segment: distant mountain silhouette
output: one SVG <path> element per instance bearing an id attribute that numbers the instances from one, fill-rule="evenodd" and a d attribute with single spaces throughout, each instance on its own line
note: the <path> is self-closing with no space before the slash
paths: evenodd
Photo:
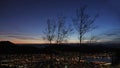
<path id="1" fill-rule="evenodd" d="M 9 41 L 0 41 L 0 47 L 9 46 L 17 46 L 15 44 Z"/>
<path id="2" fill-rule="evenodd" d="M 18 46 L 18 45 L 13 43 L 9 41 L 0 41 L 0 54 L 26 54 L 35 53 L 39 53 L 40 51 L 40 49 L 35 47 L 29 46 Z"/>
<path id="3" fill-rule="evenodd" d="M 0 54 L 11 53 L 15 50 L 13 49 L 17 47 L 17 46 L 11 42 L 9 41 L 0 41 Z"/>

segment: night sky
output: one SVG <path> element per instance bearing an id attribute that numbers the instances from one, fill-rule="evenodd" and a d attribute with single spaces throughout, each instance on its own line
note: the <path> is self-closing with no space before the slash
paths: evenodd
<path id="1" fill-rule="evenodd" d="M 97 29 L 91 32 L 91 33 L 95 35 L 100 35 L 98 34 L 104 33 L 107 31 L 112 31 L 118 29 L 120 29 L 120 1 L 118 0 L 0 0 L 0 41 L 6 40 L 11 41 L 15 43 L 46 43 L 46 41 L 42 40 L 42 37 L 43 33 L 42 33 L 46 26 L 46 22 L 48 18 L 53 18 L 57 17 L 57 15 L 61 14 L 67 17 L 66 22 L 68 23 L 72 23 L 72 18 L 75 17 L 75 13 L 77 8 L 78 8 L 82 5 L 86 5 L 88 6 L 87 13 L 88 13 L 92 16 L 99 14 L 99 16 L 96 20 L 95 23 L 98 27 Z M 68 42 L 78 42 L 77 33 L 75 33 L 70 37 L 70 41 Z M 88 38 L 90 35 L 90 33 L 89 33 L 85 35 L 87 35 Z"/>

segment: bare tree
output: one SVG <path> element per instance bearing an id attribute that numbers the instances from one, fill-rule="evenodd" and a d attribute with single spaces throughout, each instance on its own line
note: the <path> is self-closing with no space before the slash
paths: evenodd
<path id="1" fill-rule="evenodd" d="M 55 22 L 55 19 L 53 20 L 48 19 L 47 22 L 47 28 L 43 31 L 44 35 L 43 39 L 48 40 L 51 45 L 52 41 L 54 41 L 58 44 L 62 43 L 63 41 L 67 41 L 69 37 L 72 33 L 73 30 L 69 24 L 70 23 L 66 23 L 65 20 L 66 18 L 64 16 L 60 16 L 60 18 L 59 16 Z"/>
<path id="2" fill-rule="evenodd" d="M 51 44 L 55 37 L 56 25 L 54 20 L 52 20 L 48 19 L 47 22 L 47 28 L 43 31 L 44 35 L 43 39 L 48 40 L 50 44 Z"/>
<path id="3" fill-rule="evenodd" d="M 84 6 L 82 8 L 81 6 L 78 10 L 77 8 L 76 17 L 76 19 L 73 19 L 74 25 L 79 35 L 79 37 L 78 35 L 80 45 L 81 45 L 84 35 L 88 32 L 96 28 L 96 26 L 94 26 L 94 22 L 95 20 L 98 15 L 97 15 L 93 18 L 88 14 L 86 12 L 86 8 L 88 7 Z"/>
<path id="4" fill-rule="evenodd" d="M 65 20 L 66 18 L 67 17 L 61 16 L 59 18 L 58 16 L 57 27 L 56 31 L 57 29 L 56 34 L 56 43 L 59 44 L 63 42 L 64 41 L 68 40 L 68 39 L 71 34 L 73 30 L 71 27 L 68 23 L 66 25 L 65 22 L 66 24 Z"/>

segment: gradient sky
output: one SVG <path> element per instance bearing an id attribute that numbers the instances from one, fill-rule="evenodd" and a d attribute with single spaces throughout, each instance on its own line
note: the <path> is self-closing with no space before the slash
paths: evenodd
<path id="1" fill-rule="evenodd" d="M 92 30 L 92 35 L 93 34 L 97 35 L 102 33 L 106 31 L 118 29 L 120 28 L 120 1 L 118 0 L 0 0 L 0 40 L 7 40 L 11 41 L 15 43 L 43 43 L 47 41 L 42 40 L 42 31 L 45 29 L 46 25 L 46 20 L 49 18 L 53 18 L 60 14 L 62 14 L 67 17 L 66 23 L 72 23 L 72 18 L 75 17 L 75 10 L 81 6 L 82 5 L 87 5 L 88 7 L 87 12 L 92 16 L 96 15 L 98 13 L 100 16 L 96 19 L 95 23 L 99 28 L 93 31 Z M 77 39 L 77 34 L 75 33 L 71 36 L 70 41 L 71 42 L 78 42 Z M 90 34 L 90 33 L 88 33 L 87 35 L 89 38 Z"/>

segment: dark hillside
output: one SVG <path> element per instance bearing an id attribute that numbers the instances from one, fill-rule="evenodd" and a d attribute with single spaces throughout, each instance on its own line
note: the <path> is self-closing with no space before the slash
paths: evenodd
<path id="1" fill-rule="evenodd" d="M 39 53 L 40 51 L 40 49 L 35 47 L 29 46 L 18 46 L 18 45 L 13 43 L 9 41 L 1 41 L 0 44 L 0 54 L 26 54 Z"/>

